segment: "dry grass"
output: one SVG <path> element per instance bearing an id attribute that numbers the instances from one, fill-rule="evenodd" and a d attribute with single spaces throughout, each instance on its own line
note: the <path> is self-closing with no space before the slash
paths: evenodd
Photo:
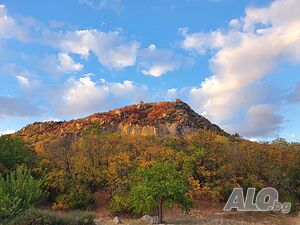
<path id="1" fill-rule="evenodd" d="M 236 221 L 232 220 L 220 219 L 198 219 L 182 220 L 178 219 L 180 220 L 170 220 L 164 223 L 164 224 L 175 225 L 267 225 L 264 223 L 253 223 Z M 127 225 L 148 225 L 150 224 L 137 219 L 124 219 L 123 221 L 122 219 L 122 224 Z M 112 220 L 103 220 L 100 222 L 95 223 L 98 225 L 113 225 Z"/>
<path id="2" fill-rule="evenodd" d="M 197 205 L 196 209 L 192 210 L 189 214 L 185 214 L 178 210 L 171 211 L 165 210 L 164 213 L 165 224 L 182 225 L 300 225 L 300 215 L 296 216 L 287 216 L 281 213 L 259 212 L 223 212 L 222 205 L 214 204 L 216 205 L 209 204 L 205 204 L 205 202 L 201 202 L 201 204 Z M 110 213 L 107 207 L 108 202 L 108 198 L 107 194 L 103 193 L 98 196 L 95 212 L 98 219 L 97 225 L 113 225 L 113 217 Z M 124 216 L 119 216 L 124 225 L 149 225 L 149 223 L 146 223 L 138 218 L 131 218 Z"/>
<path id="3" fill-rule="evenodd" d="M 163 224 L 176 225 L 300 225 L 300 216 L 294 217 L 284 216 L 280 214 L 260 213 L 236 213 L 226 214 L 220 213 L 212 214 L 204 216 L 199 216 L 197 217 L 188 215 L 182 216 L 179 211 L 176 217 L 174 213 L 171 215 L 167 215 L 165 219 L 166 222 Z M 120 217 L 124 225 L 145 225 L 150 224 L 138 219 L 130 219 Z M 112 218 L 105 218 L 98 221 L 97 225 L 113 225 Z"/>

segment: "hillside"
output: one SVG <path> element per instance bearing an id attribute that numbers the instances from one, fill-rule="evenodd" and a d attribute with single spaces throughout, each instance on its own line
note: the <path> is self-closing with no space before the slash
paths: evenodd
<path id="1" fill-rule="evenodd" d="M 147 103 L 140 102 L 139 104 L 127 106 L 107 112 L 93 114 L 85 118 L 61 122 L 37 122 L 27 126 L 19 131 L 16 135 L 31 142 L 37 142 L 46 137 L 59 137 L 71 134 L 80 135 L 86 133 L 117 132 L 133 135 L 146 135 L 169 136 L 184 136 L 199 130 L 213 131 L 216 133 L 227 136 L 228 134 L 219 127 L 192 110 L 189 105 L 179 100 L 173 102 Z"/>
<path id="2" fill-rule="evenodd" d="M 149 203 L 144 199 L 148 192 L 150 184 L 161 181 L 169 186 L 158 190 L 157 194 L 164 193 L 178 193 L 183 189 L 182 196 L 188 204 L 194 203 L 196 216 L 189 216 L 184 218 L 184 214 L 171 214 L 170 218 L 166 212 L 166 219 L 175 223 L 174 218 L 183 219 L 193 223 L 202 223 L 200 212 L 203 208 L 223 206 L 235 187 L 247 188 L 252 187 L 259 189 L 263 187 L 275 187 L 282 199 L 282 202 L 292 202 L 291 214 L 297 212 L 299 203 L 300 169 L 300 145 L 296 143 L 289 143 L 282 139 L 278 139 L 271 143 L 261 143 L 244 140 L 228 134 L 221 129 L 193 111 L 186 103 L 178 100 L 174 102 L 144 103 L 128 106 L 103 113 L 97 113 L 85 118 L 69 121 L 36 123 L 29 125 L 13 135 L 3 136 L 0 142 L 1 149 L 0 154 L 0 173 L 6 173 L 15 169 L 17 165 L 25 165 L 37 175 L 42 177 L 46 172 L 46 191 L 50 194 L 45 203 L 55 210 L 65 210 L 94 208 L 98 219 L 106 215 L 110 218 L 102 221 L 107 224 L 112 221 L 110 215 L 134 215 L 133 207 L 143 207 L 140 216 L 154 212 L 158 203 L 155 199 Z M 155 184 L 149 193 L 152 194 L 160 185 Z M 223 219 L 233 219 L 217 212 Z M 179 209 L 178 202 L 174 202 L 175 209 Z M 131 224 L 137 224 L 133 221 L 123 220 Z M 152 137 L 145 137 L 146 134 L 157 135 Z M 26 143 L 19 139 L 14 136 L 20 136 Z M 35 150 L 36 155 L 31 153 L 30 149 Z M 150 212 L 146 210 L 153 206 Z M 242 218 L 239 213 L 236 218 Z"/>

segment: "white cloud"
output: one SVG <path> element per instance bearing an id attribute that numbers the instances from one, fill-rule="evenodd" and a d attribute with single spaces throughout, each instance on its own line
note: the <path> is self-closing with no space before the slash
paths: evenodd
<path id="1" fill-rule="evenodd" d="M 122 83 L 118 82 L 110 83 L 109 86 L 111 93 L 115 96 L 119 98 L 126 98 L 130 100 L 132 102 L 136 102 L 145 99 L 147 95 L 148 89 L 145 85 L 138 85 L 134 82 L 132 81 L 126 80 Z"/>
<path id="2" fill-rule="evenodd" d="M 199 54 L 205 54 L 207 50 L 212 49 L 219 49 L 223 47 L 227 47 L 230 46 L 232 47 L 238 44 L 241 40 L 241 33 L 235 29 L 237 25 L 232 23 L 238 23 L 236 22 L 231 22 L 234 20 L 231 20 L 229 25 L 234 28 L 225 34 L 221 29 L 207 33 L 190 33 L 188 32 L 188 28 L 181 28 L 180 27 L 179 32 L 184 38 L 184 39 L 180 44 L 180 46 L 184 49 L 195 52 Z"/>
<path id="3" fill-rule="evenodd" d="M 178 70 L 181 66 L 190 62 L 170 49 L 157 49 L 154 44 L 143 50 L 139 50 L 141 44 L 134 40 L 127 40 L 123 37 L 120 29 L 115 31 L 103 32 L 96 29 L 87 29 L 71 31 L 56 31 L 42 24 L 30 17 L 26 17 L 18 18 L 17 22 L 12 18 L 7 16 L 4 5 L 0 10 L 0 19 L 5 18 L 0 21 L 0 37 L 3 36 L 7 38 L 16 38 L 23 41 L 29 39 L 34 43 L 49 45 L 61 51 L 57 56 L 49 56 L 43 63 L 42 67 L 48 73 L 57 76 L 65 73 L 81 71 L 84 66 L 80 63 L 76 62 L 71 58 L 70 54 L 76 54 L 87 60 L 90 54 L 95 54 L 101 64 L 108 68 L 117 70 L 128 67 L 135 66 L 139 55 L 139 63 L 142 73 L 151 76 L 158 77 L 168 72 Z M 108 1 L 104 0 L 99 2 L 100 7 L 106 8 L 114 2 L 120 1 Z M 96 1 L 86 0 L 81 2 L 90 5 L 94 5 Z M 54 20 L 54 24 L 49 24 L 57 28 Z M 60 27 L 60 22 L 57 26 Z"/>
<path id="4" fill-rule="evenodd" d="M 59 61 L 59 65 L 57 66 L 58 70 L 64 73 L 67 73 L 75 71 L 76 72 L 82 70 L 83 66 L 82 64 L 74 62 L 74 60 L 66 53 L 59 53 L 58 56 Z"/>
<path id="5" fill-rule="evenodd" d="M 112 31 L 107 33 L 96 30 L 80 30 L 72 32 L 68 32 L 62 35 L 58 35 L 47 39 L 52 45 L 59 48 L 63 51 L 67 53 L 72 53 L 77 54 L 86 59 L 92 51 L 97 57 L 100 63 L 109 68 L 114 69 L 119 69 L 132 66 L 136 64 L 137 51 L 139 47 L 139 43 L 135 41 L 126 42 L 120 35 L 120 31 Z"/>
<path id="6" fill-rule="evenodd" d="M 249 141 L 254 142 L 258 142 L 260 141 L 256 138 L 250 138 Z"/>
<path id="7" fill-rule="evenodd" d="M 148 88 L 145 86 L 136 84 L 132 81 L 126 80 L 122 82 L 109 82 L 103 79 L 98 82 L 93 81 L 92 78 L 93 74 L 87 74 L 77 80 L 73 78 L 69 79 L 61 91 L 58 91 L 55 100 L 54 105 L 57 110 L 57 113 L 63 115 L 85 115 L 90 113 L 102 111 L 107 109 L 111 106 L 112 100 L 115 98 L 119 100 L 125 99 L 131 102 L 136 102 L 140 100 L 145 99 L 147 94 Z"/>
<path id="8" fill-rule="evenodd" d="M 34 77 L 38 76 L 34 73 L 33 73 L 22 67 L 19 67 L 14 64 L 7 64 L 3 66 L 5 72 L 12 76 L 16 79 L 23 91 L 32 91 L 41 86 L 41 82 Z"/>
<path id="9" fill-rule="evenodd" d="M 174 71 L 178 69 L 182 66 L 183 62 L 183 58 L 175 54 L 176 53 L 169 49 L 157 49 L 155 45 L 153 44 L 152 44 L 147 48 L 140 52 L 141 58 L 141 70 L 143 74 L 148 75 L 155 77 L 159 77 L 165 74 L 165 73 Z"/>
<path id="10" fill-rule="evenodd" d="M 273 2 L 270 6 L 263 8 L 250 8 L 246 10 L 246 16 L 240 19 L 235 19 L 230 22 L 230 28 L 226 31 L 222 30 L 218 30 L 207 33 L 189 33 L 186 28 L 179 30 L 185 38 L 181 44 L 184 49 L 197 52 L 202 54 L 209 50 L 213 50 L 213 56 L 210 62 L 210 67 L 213 75 L 202 82 L 200 88 L 193 88 L 190 93 L 190 102 L 198 111 L 203 113 L 214 122 L 221 123 L 228 126 L 230 122 L 235 116 L 245 114 L 244 126 L 248 124 L 247 119 L 253 123 L 248 132 L 240 126 L 236 131 L 243 135 L 251 135 L 251 137 L 270 135 L 278 130 L 282 121 L 277 115 L 274 108 L 273 113 L 265 109 L 265 114 L 269 114 L 271 119 L 263 123 L 257 123 L 258 117 L 253 116 L 253 109 L 257 105 L 265 105 L 270 104 L 271 99 L 266 99 L 266 92 L 262 89 L 258 87 L 263 79 L 270 76 L 280 62 L 285 62 L 290 61 L 300 63 L 300 3 L 296 0 L 278 0 Z M 267 91 L 269 86 L 264 86 Z M 272 125 L 267 123 L 275 123 Z"/>
<path id="11" fill-rule="evenodd" d="M 63 120 L 53 117 L 49 116 L 49 117 L 42 121 L 45 122 L 58 122 Z"/>
<path id="12" fill-rule="evenodd" d="M 0 131 L 0 136 L 14 133 L 17 132 L 15 130 L 7 129 L 4 131 Z"/>
<path id="13" fill-rule="evenodd" d="M 109 90 L 107 86 L 99 86 L 91 80 L 91 75 L 87 75 L 82 77 L 77 80 L 73 78 L 69 79 L 66 84 L 63 91 L 61 99 L 61 92 L 58 97 L 59 97 L 56 101 L 55 108 L 58 113 L 64 115 L 79 115 L 88 113 L 99 110 L 104 102 L 109 93 Z"/>
<path id="14" fill-rule="evenodd" d="M 26 31 L 20 26 L 17 23 L 12 17 L 8 15 L 5 5 L 1 5 L 0 3 L 0 39 L 3 38 L 15 38 L 23 41 L 27 41 L 28 40 L 28 36 Z"/>
<path id="15" fill-rule="evenodd" d="M 170 88 L 172 89 L 168 89 L 166 94 L 166 98 L 168 101 L 172 101 L 176 99 L 178 95 L 178 92 L 176 88 Z"/>
<path id="16" fill-rule="evenodd" d="M 103 32 L 95 29 L 69 31 L 65 32 L 52 30 L 30 17 L 18 17 L 15 19 L 9 16 L 4 5 L 0 5 L 0 38 L 6 38 L 17 39 L 23 41 L 31 41 L 34 43 L 49 45 L 60 50 L 65 53 L 60 53 L 58 57 L 61 63 L 58 68 L 64 71 L 78 71 L 82 68 L 82 64 L 76 63 L 70 58 L 69 53 L 77 54 L 84 58 L 87 58 L 91 52 L 97 56 L 99 62 L 110 69 L 121 69 L 126 67 L 135 66 L 137 54 L 140 44 L 136 41 L 126 41 L 121 35 L 121 31 L 119 30 L 107 32 Z M 101 5 L 105 7 L 112 4 L 107 1 L 101 1 Z"/>
<path id="17" fill-rule="evenodd" d="M 71 74 L 75 74 L 82 70 L 84 66 L 80 63 L 76 62 L 72 59 L 68 53 L 60 53 L 57 55 L 49 55 L 45 56 L 41 63 L 41 67 L 45 72 L 49 74 L 54 78 L 58 78 L 62 76 L 62 75 Z"/>
<path id="18" fill-rule="evenodd" d="M 36 89 L 41 87 L 42 85 L 40 81 L 36 79 L 31 79 L 33 78 L 26 77 L 22 75 L 17 75 L 16 78 L 17 81 L 23 90 L 24 91 L 29 92 L 27 93 L 36 91 Z"/>
<path id="19" fill-rule="evenodd" d="M 28 78 L 20 75 L 17 75 L 16 78 L 17 80 L 23 88 L 26 88 L 30 87 L 30 82 Z"/>

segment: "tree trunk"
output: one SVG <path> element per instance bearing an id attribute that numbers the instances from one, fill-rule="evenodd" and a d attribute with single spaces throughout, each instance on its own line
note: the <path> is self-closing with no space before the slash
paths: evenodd
<path id="1" fill-rule="evenodd" d="M 158 223 L 163 223 L 163 219 L 162 221 L 163 215 L 162 216 L 163 213 L 163 201 L 161 198 L 159 203 L 158 218 Z"/>

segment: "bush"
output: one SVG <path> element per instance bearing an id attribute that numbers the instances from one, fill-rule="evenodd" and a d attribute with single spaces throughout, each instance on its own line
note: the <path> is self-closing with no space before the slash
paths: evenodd
<path id="1" fill-rule="evenodd" d="M 91 193 L 82 187 L 76 186 L 75 187 L 70 189 L 67 194 L 62 194 L 57 197 L 56 201 L 53 206 L 54 209 L 73 209 L 84 208 L 88 206 L 94 202 L 95 196 L 95 195 Z"/>
<path id="2" fill-rule="evenodd" d="M 109 207 L 112 213 L 115 214 L 122 213 L 126 213 L 130 212 L 130 200 L 128 196 L 126 194 L 122 193 L 114 193 L 110 202 Z"/>
<path id="3" fill-rule="evenodd" d="M 56 212 L 39 210 L 37 209 L 33 209 L 29 210 L 24 214 L 18 218 L 14 220 L 9 222 L 9 225 L 94 225 L 94 214 L 91 212 L 73 212 L 65 214 L 57 214 Z"/>
<path id="4" fill-rule="evenodd" d="M 21 214 L 26 210 L 30 208 L 35 206 L 37 203 L 41 201 L 45 194 L 43 189 L 44 179 L 36 179 L 31 176 L 29 169 L 21 167 L 20 166 L 17 170 L 11 173 L 5 177 L 1 176 L 0 179 L 0 221 L 8 220 L 17 216 Z"/>
<path id="5" fill-rule="evenodd" d="M 284 197 L 283 198 L 282 202 L 290 202 L 291 204 L 291 208 L 289 214 L 292 214 L 297 215 L 299 211 L 299 203 L 296 197 L 290 194 L 286 194 L 282 196 Z"/>

